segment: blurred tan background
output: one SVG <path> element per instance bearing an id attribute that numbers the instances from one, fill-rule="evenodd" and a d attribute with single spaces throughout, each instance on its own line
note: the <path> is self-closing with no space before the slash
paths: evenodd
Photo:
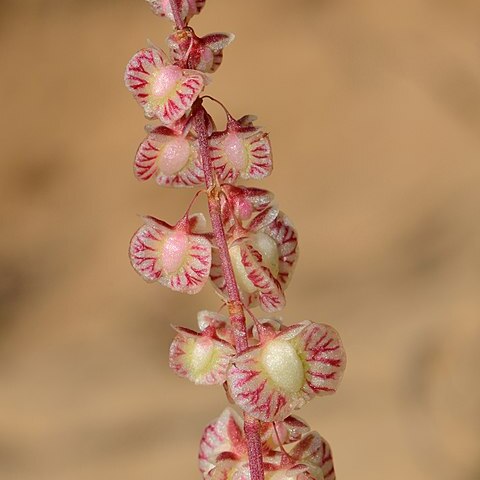
<path id="1" fill-rule="evenodd" d="M 207 92 L 222 100 L 236 116 L 254 112 L 270 131 L 275 154 L 276 172 L 262 184 L 272 191 L 300 231 L 301 257 L 288 297 L 285 322 L 308 319 L 331 323 L 342 333 L 350 359 L 342 387 L 336 396 L 314 400 L 301 414 L 333 444 L 338 479 L 393 480 L 480 480 L 480 83 L 480 2 L 476 0 L 274 0 L 208 0 L 203 14 L 191 22 L 198 34 L 228 30 L 238 35 Z M 200 478 L 196 468 L 197 445 L 203 426 L 220 413 L 226 402 L 220 388 L 201 389 L 175 377 L 166 366 L 172 323 L 194 326 L 196 310 L 220 305 L 210 288 L 191 299 L 143 282 L 130 267 L 126 252 L 130 236 L 140 223 L 137 214 L 150 213 L 174 223 L 187 204 L 192 192 L 163 190 L 151 183 L 142 185 L 132 176 L 132 158 L 143 135 L 143 114 L 122 84 L 125 63 L 149 38 L 161 45 L 170 25 L 154 16 L 142 0 L 1 0 L 0 5 L 0 134 L 1 148 L 0 207 L 2 222 L 0 245 L 0 480 L 139 480 Z"/>

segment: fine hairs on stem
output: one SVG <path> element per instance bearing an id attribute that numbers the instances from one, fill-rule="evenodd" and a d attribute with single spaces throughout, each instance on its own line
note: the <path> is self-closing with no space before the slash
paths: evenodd
<path id="1" fill-rule="evenodd" d="M 199 331 L 177 326 L 169 354 L 169 365 L 176 374 L 198 385 L 223 385 L 230 405 L 205 428 L 200 442 L 199 469 L 205 480 L 233 479 L 238 480 L 333 480 L 335 476 L 330 445 L 303 420 L 292 413 L 314 397 L 335 393 L 347 362 L 339 335 L 333 327 L 305 320 L 288 326 L 277 318 L 260 318 L 251 311 L 257 307 L 268 316 L 281 311 L 286 304 L 285 291 L 293 275 L 298 256 L 298 235 L 290 219 L 276 206 L 273 193 L 263 189 L 240 185 L 241 181 L 263 179 L 272 173 L 272 149 L 268 134 L 254 123 L 256 118 L 247 114 L 236 120 L 220 101 L 202 93 L 210 78 L 223 61 L 223 51 L 234 39 L 233 34 L 215 33 L 199 37 L 189 25 L 191 18 L 202 11 L 206 0 L 147 0 L 155 14 L 173 21 L 174 31 L 167 39 L 169 54 L 153 46 L 141 50 L 132 57 L 125 71 L 125 85 L 143 109 L 146 117 L 154 122 L 135 155 L 134 172 L 139 181 L 154 180 L 159 186 L 169 188 L 199 188 L 185 214 L 173 225 L 149 215 L 130 241 L 131 266 L 147 281 L 156 282 L 177 292 L 196 294 L 210 281 L 228 312 L 202 310 L 197 314 Z M 218 129 L 202 102 L 206 97 L 220 104 L 226 114 L 225 129 Z M 211 230 L 202 214 L 190 212 L 194 201 L 201 194 L 206 194 Z M 242 9 L 242 2 L 237 2 L 234 7 Z M 247 323 L 246 311 L 253 323 Z"/>

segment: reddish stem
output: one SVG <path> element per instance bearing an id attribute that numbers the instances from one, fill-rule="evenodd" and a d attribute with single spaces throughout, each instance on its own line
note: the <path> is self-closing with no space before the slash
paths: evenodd
<path id="1" fill-rule="evenodd" d="M 206 116 L 206 112 L 199 99 L 193 107 L 195 129 L 198 136 L 200 158 L 203 165 L 208 196 L 208 204 L 215 242 L 219 252 L 223 274 L 225 279 L 228 301 L 227 301 L 232 328 L 234 333 L 237 353 L 241 353 L 248 348 L 246 321 L 245 315 L 232 265 L 222 221 L 219 195 L 220 191 L 214 172 L 210 155 Z M 260 437 L 260 422 L 244 413 L 244 428 L 247 444 L 251 480 L 264 480 L 262 448 Z"/>

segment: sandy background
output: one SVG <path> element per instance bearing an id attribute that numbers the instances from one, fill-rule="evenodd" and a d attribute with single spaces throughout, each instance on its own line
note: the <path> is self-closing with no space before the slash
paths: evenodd
<path id="1" fill-rule="evenodd" d="M 480 151 L 480 3 L 476 0 L 297 0 L 255 1 L 209 0 L 203 14 L 192 22 L 199 34 L 230 30 L 238 35 L 208 92 L 220 98 L 236 116 L 254 112 L 270 131 L 275 154 L 276 172 L 262 184 L 271 190 L 300 231 L 301 259 L 287 297 L 286 323 L 307 319 L 332 323 L 342 334 L 350 360 L 341 390 L 335 396 L 314 401 L 300 413 L 333 444 L 338 479 L 391 480 L 480 480 Z M 132 176 L 132 158 L 143 135 L 143 114 L 122 84 L 125 63 L 150 38 L 161 45 L 170 27 L 155 17 L 141 0 L 1 0 L 0 5 L 0 134 L 1 148 L 0 205 L 2 232 L 0 239 L 0 474 L 1 480 L 139 480 L 200 478 L 196 470 L 197 443 L 203 426 L 221 412 L 225 402 L 221 389 L 199 389 L 173 375 L 167 368 L 167 351 L 172 335 L 170 322 L 194 326 L 196 310 L 219 306 L 210 288 L 190 299 L 144 283 L 130 267 L 126 253 L 130 237 L 139 224 L 138 213 L 150 213 L 174 222 L 190 200 L 191 192 L 162 190 L 152 183 L 141 185 Z"/>

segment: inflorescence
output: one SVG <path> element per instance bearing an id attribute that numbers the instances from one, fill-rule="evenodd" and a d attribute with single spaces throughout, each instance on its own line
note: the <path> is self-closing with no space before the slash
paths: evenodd
<path id="1" fill-rule="evenodd" d="M 224 130 L 218 129 L 203 105 L 202 93 L 223 59 L 223 50 L 235 39 L 232 34 L 214 33 L 199 38 L 187 22 L 202 10 L 206 0 L 147 0 L 154 12 L 174 22 L 174 32 L 167 38 L 168 54 L 153 45 L 138 51 L 128 63 L 125 74 L 126 86 L 143 109 L 146 117 L 158 123 L 146 127 L 147 135 L 137 151 L 133 171 L 140 181 L 153 180 L 162 187 L 200 187 L 183 217 L 174 226 L 148 215 L 130 243 L 130 256 L 133 267 L 145 280 L 159 283 L 177 292 L 196 294 L 210 281 L 228 310 L 227 314 L 204 310 L 198 313 L 198 331 L 178 326 L 170 348 L 169 363 L 174 372 L 198 385 L 224 385 L 228 401 L 238 408 L 228 406 L 219 417 L 205 428 L 200 444 L 199 469 L 205 480 L 333 480 L 335 476 L 330 447 L 324 439 L 293 413 L 314 397 L 335 393 L 347 362 L 339 334 L 331 326 L 305 321 L 287 327 L 279 318 L 257 318 L 250 310 L 258 306 L 266 315 L 278 313 L 285 305 L 285 291 L 292 277 L 298 256 L 298 237 L 292 222 L 275 204 L 273 192 L 241 185 L 239 181 L 265 179 L 272 171 L 272 151 L 268 133 L 255 124 L 257 118 L 249 114 L 235 120 L 225 108 L 226 120 Z M 204 215 L 189 211 L 200 193 L 207 195 L 212 228 L 208 227 Z M 245 311 L 253 319 L 247 325 Z"/>

